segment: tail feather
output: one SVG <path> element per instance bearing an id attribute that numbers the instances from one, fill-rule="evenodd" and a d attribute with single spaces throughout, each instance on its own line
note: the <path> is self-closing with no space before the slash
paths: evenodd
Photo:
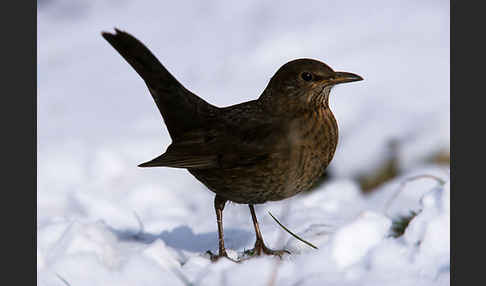
<path id="1" fill-rule="evenodd" d="M 165 153 L 151 160 L 144 163 L 137 165 L 140 167 L 166 167 L 181 168 L 204 169 L 219 167 L 218 166 L 217 156 L 212 155 L 180 155 L 174 156 L 170 154 Z"/>
<path id="2" fill-rule="evenodd" d="M 177 80 L 159 61 L 144 44 L 131 35 L 115 28 L 116 33 L 102 32 L 102 35 L 138 73 L 146 83 L 153 98 L 167 126 L 169 133 L 174 141 L 188 131 L 200 127 L 202 123 L 209 114 L 217 109 L 199 97 L 188 90 L 181 84 Z"/>

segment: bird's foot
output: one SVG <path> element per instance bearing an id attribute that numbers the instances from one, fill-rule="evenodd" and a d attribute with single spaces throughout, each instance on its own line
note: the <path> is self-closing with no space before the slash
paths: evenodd
<path id="1" fill-rule="evenodd" d="M 227 251 L 220 251 L 219 254 L 214 254 L 209 250 L 205 253 L 209 254 L 210 258 L 211 261 L 214 262 L 218 261 L 219 259 L 223 257 L 233 262 L 237 263 L 241 262 L 239 261 L 229 257 L 226 252 Z"/>
<path id="2" fill-rule="evenodd" d="M 265 246 L 266 245 L 262 242 L 264 241 L 257 240 L 253 249 L 249 250 L 246 250 L 245 253 L 246 254 L 251 257 L 252 256 L 261 256 L 262 254 L 269 255 L 277 256 L 281 259 L 284 254 L 291 254 L 289 251 L 284 249 L 280 250 L 273 250 Z"/>

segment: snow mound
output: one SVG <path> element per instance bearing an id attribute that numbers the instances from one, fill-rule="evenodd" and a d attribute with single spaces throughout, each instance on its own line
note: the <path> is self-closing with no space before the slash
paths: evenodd
<path id="1" fill-rule="evenodd" d="M 397 216 L 387 214 L 386 203 L 395 194 L 400 191 L 400 183 L 408 177 L 404 176 L 392 181 L 372 197 L 367 197 L 356 191 L 356 186 L 348 181 L 332 181 L 314 192 L 297 196 L 285 202 L 270 203 L 256 207 L 266 244 L 274 248 L 284 247 L 292 252 L 281 260 L 274 257 L 254 257 L 237 264 L 225 259 L 212 263 L 205 251 L 217 249 L 217 231 L 215 219 L 210 202 L 198 209 L 186 210 L 184 221 L 174 228 L 167 224 L 157 232 L 143 230 L 143 218 L 138 229 L 124 229 L 99 220 L 56 218 L 44 223 L 38 230 L 38 260 L 37 271 L 40 285 L 61 285 L 65 281 L 72 285 L 190 285 L 271 285 L 365 285 L 448 285 L 450 277 L 450 200 L 450 185 L 446 176 L 442 178 L 445 184 L 417 178 L 410 187 L 396 196 L 395 208 L 411 209 L 408 200 L 404 199 L 412 189 L 419 188 L 422 194 L 418 196 L 416 212 L 401 236 L 393 237 L 391 227 Z M 244 250 L 251 248 L 254 240 L 248 211 L 245 206 L 229 204 L 224 213 L 226 230 L 225 235 L 230 256 L 235 257 L 241 256 Z M 313 249 L 286 233 L 266 214 L 265 210 L 270 210 L 291 230 L 318 247 Z M 158 220 L 168 220 L 173 211 L 167 208 L 165 214 L 159 213 Z M 189 200 L 190 196 L 182 194 L 179 200 Z M 200 229 L 188 227 L 203 222 Z M 106 217 L 112 215 L 112 211 L 107 208 Z"/>

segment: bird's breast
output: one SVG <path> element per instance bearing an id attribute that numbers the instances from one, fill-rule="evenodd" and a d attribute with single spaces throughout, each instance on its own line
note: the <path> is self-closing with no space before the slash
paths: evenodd
<path id="1" fill-rule="evenodd" d="M 294 183 L 292 187 L 299 191 L 303 191 L 311 187 L 324 172 L 331 161 L 334 155 L 338 140 L 338 129 L 336 121 L 332 113 L 329 108 L 322 108 L 306 114 L 298 119 L 294 128 L 295 135 L 294 145 L 292 149 L 292 161 L 291 176 Z"/>

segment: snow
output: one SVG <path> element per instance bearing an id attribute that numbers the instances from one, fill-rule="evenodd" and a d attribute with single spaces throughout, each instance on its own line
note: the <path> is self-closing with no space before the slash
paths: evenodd
<path id="1" fill-rule="evenodd" d="M 391 220 L 385 216 L 371 212 L 364 212 L 356 219 L 347 225 L 342 227 L 334 234 L 332 250 L 332 256 L 340 268 L 345 268 L 361 260 L 366 254 L 371 249 L 383 240 L 391 227 Z"/>
<path id="2" fill-rule="evenodd" d="M 194 208 L 184 206 L 192 195 L 207 194 L 199 190 L 181 189 L 179 193 L 183 198 L 161 196 L 152 198 L 154 205 L 141 203 L 142 208 L 157 208 L 157 201 L 161 206 L 166 199 L 172 200 L 173 207 L 165 205 L 160 213 L 152 216 L 146 215 L 140 224 L 136 225 L 136 215 L 130 218 L 119 208 L 119 214 L 106 207 L 106 212 L 97 214 L 102 219 L 82 218 L 67 214 L 64 218 L 54 217 L 38 227 L 38 273 L 39 285 L 62 285 L 59 275 L 72 285 L 150 285 L 155 282 L 167 285 L 244 285 L 267 285 L 275 274 L 275 285 L 323 285 L 387 285 L 394 283 L 400 285 L 448 285 L 450 270 L 450 213 L 449 204 L 450 192 L 449 183 L 442 185 L 419 178 L 414 184 L 416 188 L 422 187 L 422 194 L 415 202 L 420 213 L 411 221 L 402 237 L 394 238 L 390 236 L 391 221 L 397 215 L 387 215 L 384 205 L 401 188 L 399 183 L 411 175 L 405 175 L 385 185 L 370 198 L 356 191 L 358 187 L 350 181 L 337 180 L 312 193 L 298 196 L 282 202 L 275 202 L 256 207 L 265 240 L 270 247 L 288 249 L 293 253 L 281 260 L 271 257 L 253 258 L 238 264 L 223 259 L 213 264 L 205 253 L 208 250 L 217 251 L 217 236 L 215 219 L 210 198 L 204 202 L 193 197 Z M 254 240 L 249 212 L 246 206 L 231 204 L 224 209 L 226 245 L 230 256 L 234 258 L 242 255 L 243 250 L 251 248 Z M 287 234 L 271 220 L 265 211 L 271 211 L 290 229 L 319 248 L 315 250 Z M 415 197 L 404 190 L 393 205 L 409 209 L 407 196 Z M 78 202 L 84 212 L 92 212 L 90 205 L 96 201 L 91 201 L 84 203 Z M 127 222 L 125 226 L 115 226 L 117 219 L 121 221 L 125 214 Z M 428 168 L 428 173 L 441 173 L 442 169 Z M 173 214 L 177 208 L 186 215 Z M 448 182 L 448 176 L 444 173 L 441 178 Z"/>
<path id="3" fill-rule="evenodd" d="M 53 0 L 38 2 L 38 135 L 37 278 L 40 285 L 265 285 L 450 285 L 450 197 L 449 168 L 428 163 L 427 158 L 433 153 L 449 149 L 449 3 L 445 1 L 373 1 L 350 3 L 313 1 L 279 3 L 263 1 L 201 2 L 122 1 L 114 0 L 68 1 Z M 323 60 L 335 69 L 360 74 L 366 80 L 337 87 L 331 92 L 330 104 L 341 128 L 339 144 L 329 170 L 334 176 L 314 191 L 287 200 L 255 206 L 264 239 L 270 248 L 287 248 L 293 254 L 280 260 L 270 257 L 253 258 L 238 264 L 223 259 L 211 264 L 206 251 L 217 252 L 217 230 L 213 204 L 214 195 L 185 170 L 164 168 L 142 169 L 135 166 L 160 154 L 170 143 L 170 137 L 142 80 L 100 36 L 102 30 L 110 30 L 115 26 L 131 33 L 143 41 L 185 86 L 215 105 L 224 106 L 256 98 L 279 67 L 293 58 L 308 57 Z M 230 203 L 224 210 L 225 241 L 229 254 L 235 258 L 254 245 L 254 234 L 248 207 Z M 391 157 L 389 145 L 395 139 L 398 143 L 400 175 L 364 196 L 355 177 L 373 171 Z M 412 211 L 418 212 L 401 237 L 390 237 L 391 221 Z M 268 210 L 295 233 L 318 247 L 314 250 L 286 233 L 268 216 Z M 442 179 L 444 185 L 430 176 Z"/>

